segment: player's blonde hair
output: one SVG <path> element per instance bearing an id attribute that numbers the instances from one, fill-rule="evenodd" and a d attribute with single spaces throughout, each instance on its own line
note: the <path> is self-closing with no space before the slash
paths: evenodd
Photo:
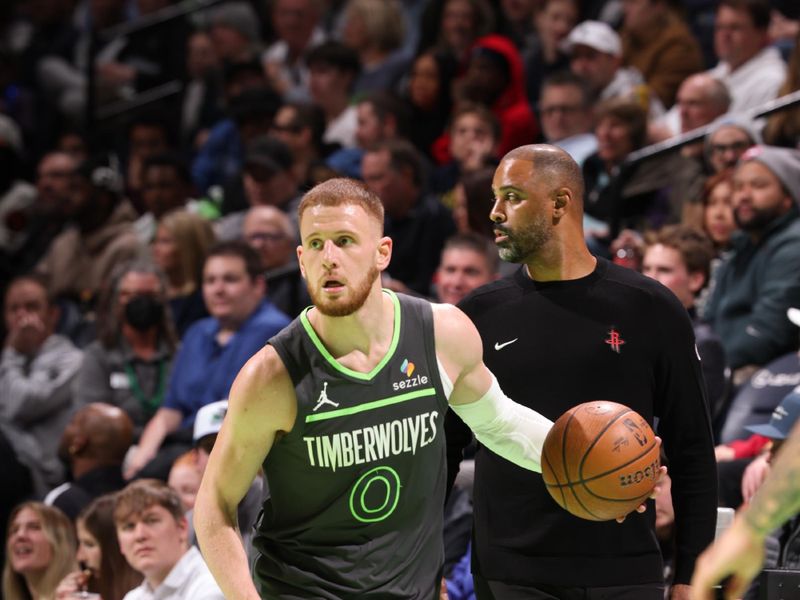
<path id="1" fill-rule="evenodd" d="M 317 206 L 324 206 L 328 207 L 350 205 L 361 206 L 367 213 L 378 221 L 382 231 L 384 219 L 384 209 L 380 198 L 366 187 L 363 183 L 353 179 L 343 178 L 334 178 L 317 185 L 306 193 L 301 202 L 298 209 L 298 221 L 301 221 L 304 213 L 307 209 Z"/>

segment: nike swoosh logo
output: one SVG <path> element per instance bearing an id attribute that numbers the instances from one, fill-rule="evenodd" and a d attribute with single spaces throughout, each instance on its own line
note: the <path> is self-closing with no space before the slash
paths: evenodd
<path id="1" fill-rule="evenodd" d="M 517 341 L 519 339 L 517 338 L 514 339 L 503 343 L 495 343 L 494 348 L 497 352 L 498 351 L 507 346 Z"/>

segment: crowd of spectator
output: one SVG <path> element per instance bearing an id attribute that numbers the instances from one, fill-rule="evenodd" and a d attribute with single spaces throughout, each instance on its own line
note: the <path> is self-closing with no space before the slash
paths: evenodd
<path id="1" fill-rule="evenodd" d="M 173 0 L 13 0 L 0 6 L 0 285 L 4 316 L 0 329 L 0 462 L 5 467 L 0 516 L 6 542 L 2 596 L 8 600 L 65 598 L 80 589 L 99 592 L 104 600 L 146 598 L 165 585 L 181 598 L 220 598 L 186 520 L 235 375 L 250 356 L 311 303 L 296 257 L 298 201 L 314 185 L 336 175 L 361 179 L 382 199 L 394 252 L 382 284 L 393 290 L 455 304 L 475 288 L 514 270 L 498 260 L 489 214 L 494 169 L 502 155 L 520 145 L 543 141 L 564 148 L 582 168 L 586 184 L 584 235 L 593 253 L 641 271 L 672 289 L 691 315 L 703 364 L 720 468 L 720 506 L 738 507 L 765 476 L 772 438 L 752 433 L 800 382 L 799 334 L 786 312 L 800 303 L 800 102 L 766 113 L 767 104 L 800 90 L 800 8 L 787 1 L 559 0 L 222 0 L 199 10 Z M 245 538 L 269 486 L 258 479 L 239 515 Z M 458 568 L 450 585 L 452 599 L 465 587 Z M 667 149 L 631 159 L 634 152 L 655 144 Z M 664 527 L 664 548 L 669 549 L 668 507 Z"/>

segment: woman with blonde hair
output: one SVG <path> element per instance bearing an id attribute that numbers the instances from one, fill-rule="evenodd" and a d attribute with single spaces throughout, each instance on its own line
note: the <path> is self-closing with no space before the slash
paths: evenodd
<path id="1" fill-rule="evenodd" d="M 5 600 L 54 600 L 57 586 L 64 576 L 76 568 L 76 537 L 72 523 L 59 509 L 36 502 L 24 502 L 11 512 L 6 539 L 6 560 L 3 571 L 2 586 L 2 595 Z"/>
<path id="2" fill-rule="evenodd" d="M 142 575 L 134 570 L 128 563 L 120 551 L 113 515 L 116 503 L 115 494 L 108 494 L 97 498 L 80 513 L 76 519 L 78 543 L 77 559 L 81 568 L 68 574 L 61 582 L 56 591 L 56 600 L 69 600 L 77 592 L 87 591 L 99 594 L 103 600 L 122 600 L 126 593 L 139 585 L 142 580 Z"/>
<path id="3" fill-rule="evenodd" d="M 357 52 L 362 69 L 354 87 L 355 94 L 376 90 L 390 90 L 394 88 L 408 69 L 412 57 L 401 49 L 407 27 L 406 19 L 401 6 L 397 0 L 349 0 L 342 11 L 341 39 L 344 44 Z"/>
<path id="4" fill-rule="evenodd" d="M 152 246 L 153 259 L 166 275 L 168 283 L 167 292 L 175 326 L 180 337 L 194 321 L 208 316 L 202 297 L 202 273 L 203 265 L 209 249 L 216 240 L 212 229 L 208 221 L 198 215 L 181 209 L 168 212 L 160 219 Z"/>

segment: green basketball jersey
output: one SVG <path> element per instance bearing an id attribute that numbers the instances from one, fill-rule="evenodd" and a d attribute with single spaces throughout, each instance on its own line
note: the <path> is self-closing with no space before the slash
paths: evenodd
<path id="1" fill-rule="evenodd" d="M 255 581 L 263 598 L 322 598 L 336 600 L 347 598 L 394 598 L 431 600 L 436 596 L 442 568 L 442 516 L 445 485 L 445 453 L 443 420 L 447 405 L 437 366 L 431 305 L 427 301 L 388 292 L 394 303 L 394 334 L 388 353 L 370 373 L 355 372 L 337 363 L 324 347 L 308 321 L 307 311 L 270 341 L 285 364 L 295 386 L 298 413 L 293 429 L 275 443 L 263 465 L 271 494 L 265 504 L 254 542 L 259 554 L 254 570 Z"/>

